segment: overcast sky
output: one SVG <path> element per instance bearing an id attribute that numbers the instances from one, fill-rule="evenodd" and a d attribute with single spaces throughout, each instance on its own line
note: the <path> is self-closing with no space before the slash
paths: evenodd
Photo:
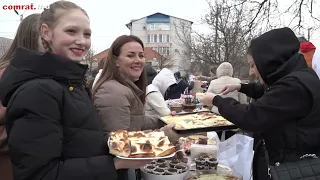
<path id="1" fill-rule="evenodd" d="M 92 37 L 92 45 L 94 50 L 98 52 L 102 51 L 108 48 L 116 37 L 121 35 L 130 33 L 125 24 L 130 22 L 131 19 L 138 19 L 152 14 L 158 12 L 193 21 L 193 29 L 204 32 L 208 31 L 205 27 L 199 23 L 201 18 L 207 10 L 207 4 L 205 0 L 104 0 L 106 1 L 98 0 L 71 0 L 86 10 L 89 15 L 91 22 L 91 28 L 93 32 Z M 55 0 L 0 0 L 0 37 L 13 38 L 19 23 L 19 16 L 15 14 L 12 10 L 2 10 L 3 5 L 22 5 L 32 3 L 38 8 L 37 10 L 17 11 L 25 16 L 35 13 L 41 13 L 41 8 L 48 5 Z M 320 47 L 320 33 L 312 33 L 312 40 L 316 46 Z M 295 0 L 281 0 L 282 6 L 285 6 Z M 313 9 L 319 9 L 319 7 Z"/>

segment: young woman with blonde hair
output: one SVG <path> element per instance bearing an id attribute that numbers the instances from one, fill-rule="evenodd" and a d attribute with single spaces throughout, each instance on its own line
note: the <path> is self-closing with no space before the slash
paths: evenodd
<path id="1" fill-rule="evenodd" d="M 121 160 L 108 154 L 108 147 L 102 133 L 100 120 L 89 96 L 84 87 L 83 80 L 88 66 L 79 63 L 91 46 L 91 36 L 90 21 L 86 12 L 74 3 L 67 1 L 57 1 L 42 12 L 40 20 L 41 39 L 46 51 L 44 54 L 22 48 L 18 49 L 14 57 L 3 74 L 0 84 L 0 101 L 7 107 L 6 118 L 6 126 L 8 131 L 9 145 L 15 180 L 25 180 L 29 179 L 36 180 L 69 180 L 73 179 L 82 180 L 114 180 L 119 179 L 116 170 L 126 168 L 138 168 L 148 163 L 147 161 L 137 161 Z"/>

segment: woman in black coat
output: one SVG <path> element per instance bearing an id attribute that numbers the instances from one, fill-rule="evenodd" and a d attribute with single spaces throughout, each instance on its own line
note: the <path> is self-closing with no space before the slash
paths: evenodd
<path id="1" fill-rule="evenodd" d="M 299 53 L 299 42 L 292 30 L 288 28 L 282 28 L 270 31 L 252 40 L 248 53 L 248 61 L 252 72 L 259 78 L 260 84 L 255 83 L 232 85 L 226 86 L 223 93 L 226 93 L 237 90 L 257 100 L 247 105 L 242 104 L 231 98 L 223 98 L 212 93 L 207 93 L 203 100 L 207 104 L 212 104 L 218 107 L 220 114 L 243 130 L 259 133 L 265 142 L 265 149 L 269 156 L 269 164 L 281 163 L 293 161 L 298 161 L 302 155 L 309 154 L 315 154 L 319 155 L 320 151 L 320 132 L 320 82 L 318 76 L 312 69 L 307 66 L 303 56 Z M 253 167 L 253 171 L 254 179 L 268 179 L 266 160 L 262 158 L 265 151 L 258 146 L 256 150 Z"/>

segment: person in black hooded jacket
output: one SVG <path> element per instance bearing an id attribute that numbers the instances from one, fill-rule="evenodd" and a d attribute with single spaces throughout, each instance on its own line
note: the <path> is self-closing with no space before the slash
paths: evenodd
<path id="1" fill-rule="evenodd" d="M 177 81 L 177 83 L 171 86 L 167 93 L 167 97 L 166 100 L 169 99 L 179 99 L 181 95 L 181 93 L 182 95 L 187 88 L 189 92 L 190 91 L 192 90 L 194 86 L 194 82 L 192 80 L 189 85 L 186 80 L 185 80 L 181 77 L 181 73 L 179 71 L 175 73 L 174 74 L 174 75 Z"/>
<path id="2" fill-rule="evenodd" d="M 248 59 L 251 69 L 260 80 L 261 84 L 247 84 L 229 85 L 224 88 L 223 93 L 226 93 L 237 90 L 257 100 L 247 105 L 241 104 L 237 101 L 231 98 L 223 98 L 212 93 L 207 93 L 203 99 L 206 104 L 212 104 L 218 107 L 220 114 L 243 130 L 260 133 L 265 142 L 265 149 L 269 156 L 269 161 L 270 165 L 280 162 L 298 161 L 303 154 L 315 154 L 319 155 L 320 151 L 320 115 L 320 82 L 318 77 L 314 71 L 307 66 L 303 56 L 299 52 L 299 42 L 292 30 L 288 28 L 282 28 L 270 31 L 252 40 L 248 53 Z M 267 166 L 261 157 L 264 151 L 256 148 L 253 166 L 253 173 L 254 179 L 269 179 L 267 171 Z M 264 85 L 268 86 L 267 90 Z"/>
<path id="3" fill-rule="evenodd" d="M 50 5 L 50 8 L 43 11 L 40 18 L 42 42 L 46 51 L 45 54 L 25 49 L 17 49 L 14 57 L 4 72 L 0 81 L 0 100 L 7 109 L 5 117 L 5 123 L 8 135 L 8 141 L 14 176 L 14 180 L 121 180 L 125 180 L 122 173 L 117 173 L 117 169 L 138 168 L 143 166 L 150 161 L 133 161 L 116 158 L 108 153 L 107 139 L 104 140 L 100 119 L 84 86 L 84 76 L 88 67 L 79 63 L 91 46 L 90 33 L 91 33 L 89 19 L 83 9 L 68 1 L 58 1 Z"/>

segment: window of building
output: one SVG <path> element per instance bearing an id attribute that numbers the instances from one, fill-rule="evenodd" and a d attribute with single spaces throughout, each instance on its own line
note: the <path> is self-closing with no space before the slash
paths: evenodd
<path id="1" fill-rule="evenodd" d="M 163 35 L 163 40 L 162 38 L 163 42 L 167 42 L 167 36 L 165 35 Z"/>
<path id="2" fill-rule="evenodd" d="M 169 55 L 170 51 L 169 53 L 169 47 L 158 47 L 157 50 L 158 53 L 162 55 Z"/>
<path id="3" fill-rule="evenodd" d="M 162 39 L 163 35 L 161 34 L 159 34 L 159 42 L 163 42 Z"/>
<path id="4" fill-rule="evenodd" d="M 163 42 L 168 43 L 169 41 L 169 35 L 163 35 L 162 39 L 163 37 L 162 41 L 163 39 Z"/>
<path id="5" fill-rule="evenodd" d="M 169 38 L 171 37 L 167 34 L 149 34 L 147 37 L 147 42 L 150 43 L 168 43 L 170 42 Z"/>
<path id="6" fill-rule="evenodd" d="M 147 26 L 147 30 L 170 30 L 170 23 L 149 23 Z"/>
<path id="7" fill-rule="evenodd" d="M 150 43 L 151 41 L 151 35 L 148 35 L 147 38 L 147 42 Z"/>
<path id="8" fill-rule="evenodd" d="M 148 35 L 148 37 L 147 42 L 150 43 L 154 43 L 158 42 L 157 39 L 157 35 L 155 34 L 152 34 Z"/>
<path id="9" fill-rule="evenodd" d="M 158 51 L 157 52 L 162 55 L 162 51 L 163 47 L 158 47 Z"/>
<path id="10" fill-rule="evenodd" d="M 161 29 L 159 30 L 170 30 L 170 24 L 168 23 L 164 23 L 161 25 Z"/>
<path id="11" fill-rule="evenodd" d="M 147 25 L 147 29 L 150 30 L 154 30 L 154 25 L 156 24 L 153 23 L 151 23 Z"/>
<path id="12" fill-rule="evenodd" d="M 165 54 L 168 55 L 170 54 L 169 47 L 165 47 Z"/>
<path id="13" fill-rule="evenodd" d="M 159 41 L 157 39 L 158 35 L 156 34 L 152 35 L 155 37 L 153 39 L 155 40 L 153 42 L 155 43 Z"/>
<path id="14" fill-rule="evenodd" d="M 155 23 L 154 26 L 154 30 L 160 30 L 161 24 L 159 23 Z"/>

